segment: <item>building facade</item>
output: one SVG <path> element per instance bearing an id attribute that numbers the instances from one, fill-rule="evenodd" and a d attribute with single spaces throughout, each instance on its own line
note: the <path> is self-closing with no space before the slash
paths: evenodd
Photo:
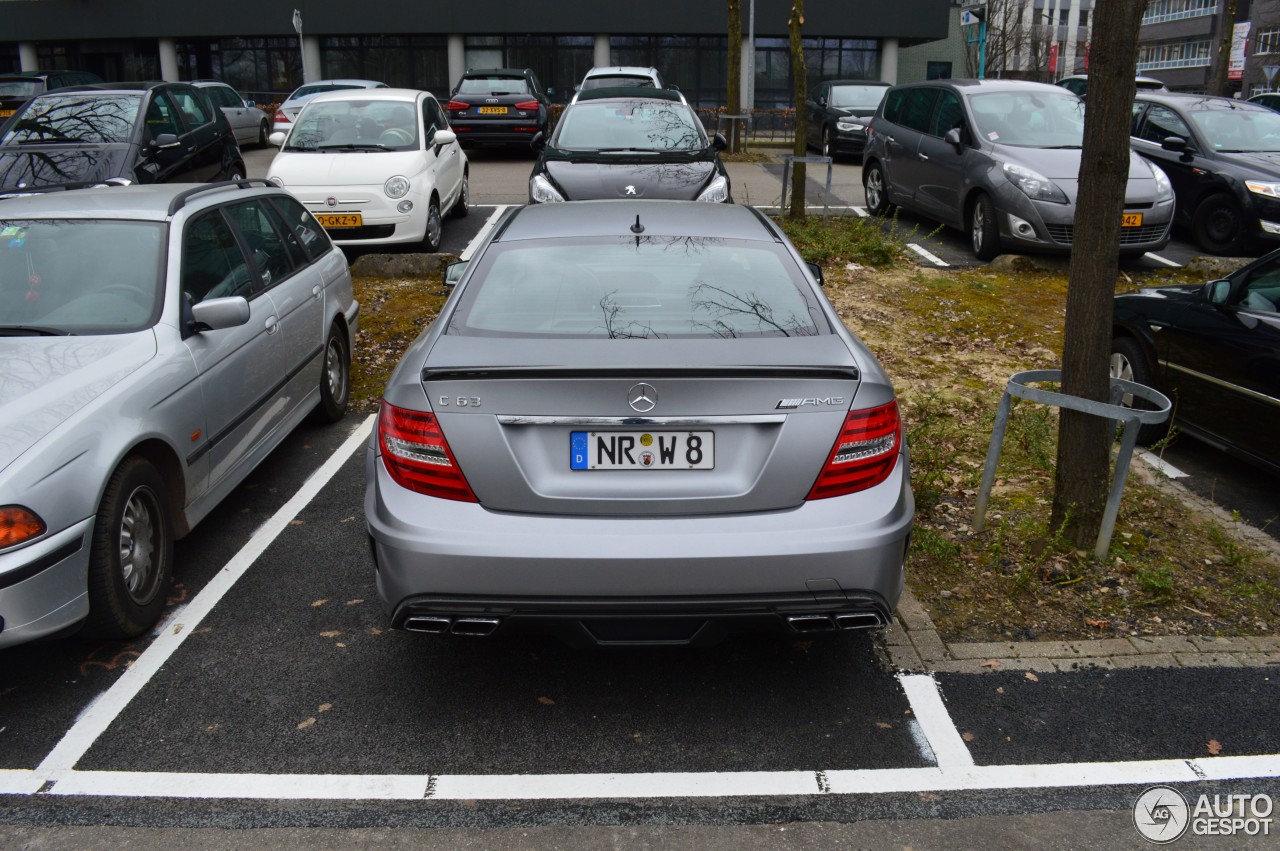
<path id="1" fill-rule="evenodd" d="M 0 72 L 39 68 L 71 68 L 92 71 L 108 80 L 220 78 L 263 103 L 277 100 L 306 80 L 340 77 L 365 78 L 447 94 L 467 67 L 529 67 L 564 101 L 588 67 L 615 64 L 655 66 L 697 106 L 722 106 L 727 92 L 726 4 L 709 0 L 650 0 L 642 7 L 619 4 L 568 2 L 535 4 L 514 0 L 479 0 L 447 4 L 415 4 L 370 0 L 355 5 L 339 0 L 223 0 L 216 4 L 151 0 L 0 0 Z M 836 77 L 897 79 L 899 48 L 947 37 L 951 0 L 903 0 L 890 4 L 855 4 L 840 0 L 807 0 L 803 30 L 808 78 L 812 81 Z M 790 107 L 792 85 L 787 23 L 791 0 L 741 0 L 744 43 L 754 34 L 755 51 L 743 50 L 742 92 L 753 91 L 757 108 Z"/>

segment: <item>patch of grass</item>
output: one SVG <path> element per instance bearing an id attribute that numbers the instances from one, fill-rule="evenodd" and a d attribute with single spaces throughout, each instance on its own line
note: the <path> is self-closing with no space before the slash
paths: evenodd
<path id="1" fill-rule="evenodd" d="M 1174 580 L 1172 572 L 1166 566 L 1156 566 L 1150 568 L 1136 570 L 1136 576 L 1139 587 L 1151 596 L 1152 600 L 1156 602 L 1163 602 L 1172 596 L 1174 588 Z"/>
<path id="2" fill-rule="evenodd" d="M 376 411 L 388 378 L 407 347 L 437 315 L 446 297 L 436 280 L 421 280 L 367 278 L 353 278 L 355 294 L 361 305 L 359 328 L 353 351 L 351 408 L 356 412 L 369 413 Z"/>
<path id="3" fill-rule="evenodd" d="M 894 226 L 886 230 L 878 219 L 870 218 L 826 216 L 808 216 L 801 221 L 784 217 L 776 220 L 808 262 L 817 263 L 825 267 L 853 263 L 866 266 L 883 267 L 902 260 L 908 252 L 904 245 L 913 237 Z"/>

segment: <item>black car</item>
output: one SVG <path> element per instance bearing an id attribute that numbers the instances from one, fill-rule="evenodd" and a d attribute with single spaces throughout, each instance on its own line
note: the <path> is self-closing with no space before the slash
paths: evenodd
<path id="1" fill-rule="evenodd" d="M 549 97 L 531 69 L 502 69 L 468 70 L 460 79 L 447 104 L 449 124 L 465 148 L 475 145 L 528 145 L 534 136 L 547 130 L 550 113 Z"/>
<path id="2" fill-rule="evenodd" d="M 0 75 L 0 126 L 28 99 L 49 90 L 68 86 L 83 85 L 101 82 L 101 78 L 90 72 L 70 70 L 34 70 Z"/>
<path id="3" fill-rule="evenodd" d="M 1159 389 L 1173 400 L 1173 419 L 1179 430 L 1280 474 L 1280 346 L 1280 251 L 1273 252 L 1222 279 L 1201 285 L 1160 287 L 1115 297 L 1111 374 Z M 1168 424 L 1144 426 L 1139 439 L 1148 443 L 1161 437 Z"/>
<path id="4" fill-rule="evenodd" d="M 247 171 L 226 117 L 198 90 L 186 83 L 140 82 L 136 83 L 106 83 L 63 89 L 34 97 L 8 121 L 0 138 L 0 194 L 19 192 L 25 189 L 57 186 L 75 188 L 111 180 L 122 183 L 201 182 L 242 178 Z"/>
<path id="5" fill-rule="evenodd" d="M 1140 93 L 1134 103 L 1130 143 L 1135 151 L 1160 165 L 1171 181 L 1176 197 L 1176 223 L 1190 228 L 1194 239 L 1202 250 L 1217 254 L 1237 254 L 1259 240 L 1280 240 L 1280 114 L 1258 105 L 1226 98 L 1174 93 Z"/>
<path id="6" fill-rule="evenodd" d="M 590 199 L 639 198 L 732 202 L 729 177 L 718 153 L 726 147 L 726 140 L 719 132 L 710 138 L 696 114 L 678 91 L 648 88 L 604 88 L 580 91 L 574 101 L 566 107 L 550 139 L 540 136 L 533 141 L 538 156 L 529 179 L 530 204 Z"/>
<path id="7" fill-rule="evenodd" d="M 891 84 L 880 81 L 854 80 L 832 80 L 819 83 L 813 98 L 806 102 L 808 125 L 808 145 L 820 149 L 822 155 L 835 159 L 842 155 L 861 158 L 867 142 L 866 128 Z"/>

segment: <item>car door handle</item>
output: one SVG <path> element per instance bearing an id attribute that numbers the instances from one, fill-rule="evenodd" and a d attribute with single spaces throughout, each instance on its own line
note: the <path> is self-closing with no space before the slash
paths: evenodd
<path id="1" fill-rule="evenodd" d="M 922 153 L 919 153 L 918 155 L 920 159 L 925 161 L 929 160 L 929 158 L 926 154 Z"/>
<path id="2" fill-rule="evenodd" d="M 890 135 L 887 135 L 886 138 L 887 142 L 892 144 L 896 144 L 896 138 Z"/>
<path id="3" fill-rule="evenodd" d="M 266 334 L 271 335 L 277 332 L 279 328 L 277 317 L 274 314 L 266 319 L 265 325 Z"/>
<path id="4" fill-rule="evenodd" d="M 312 290 L 312 294 L 314 298 L 320 298 L 322 291 L 321 285 L 315 285 Z"/>

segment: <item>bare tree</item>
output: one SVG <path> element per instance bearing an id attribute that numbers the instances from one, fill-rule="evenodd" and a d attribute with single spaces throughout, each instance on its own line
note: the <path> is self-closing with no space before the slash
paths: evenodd
<path id="1" fill-rule="evenodd" d="M 807 74 L 800 28 L 804 23 L 803 10 L 803 0 L 793 0 L 788 22 L 794 90 L 795 116 L 795 139 L 792 153 L 799 159 L 807 154 L 807 112 L 804 108 L 807 98 Z M 793 165 L 790 206 L 788 216 L 794 219 L 804 219 L 806 210 L 805 184 L 806 178 L 805 163 L 796 161 Z"/>
<path id="2" fill-rule="evenodd" d="M 1042 81 L 1049 79 L 1048 58 L 1056 27 L 1045 10 L 1034 8 L 1033 0 L 989 0 L 985 12 L 986 27 L 984 73 L 989 78 L 1021 78 Z M 977 77 L 979 69 L 979 45 L 969 44 L 966 54 L 966 62 L 968 75 Z"/>
<path id="3" fill-rule="evenodd" d="M 1135 92 L 1137 34 L 1146 0 L 1106 0 L 1097 5 L 1089 75 L 1110 83 L 1089 92 L 1074 228 L 1064 331 L 1062 393 L 1101 402 L 1108 402 L 1111 317 L 1115 282 L 1118 272 L 1119 240 L 1129 165 L 1129 124 Z M 1099 531 L 1108 491 L 1110 451 L 1115 429 L 1111 420 L 1065 409 L 1060 414 L 1055 490 L 1050 523 L 1071 545 L 1090 548 Z"/>
<path id="4" fill-rule="evenodd" d="M 1207 92 L 1212 95 L 1227 96 L 1229 87 L 1229 66 L 1234 37 L 1234 27 L 1237 9 L 1237 0 L 1225 0 L 1222 13 L 1219 19 L 1220 29 L 1218 41 L 1214 52 Z"/>

